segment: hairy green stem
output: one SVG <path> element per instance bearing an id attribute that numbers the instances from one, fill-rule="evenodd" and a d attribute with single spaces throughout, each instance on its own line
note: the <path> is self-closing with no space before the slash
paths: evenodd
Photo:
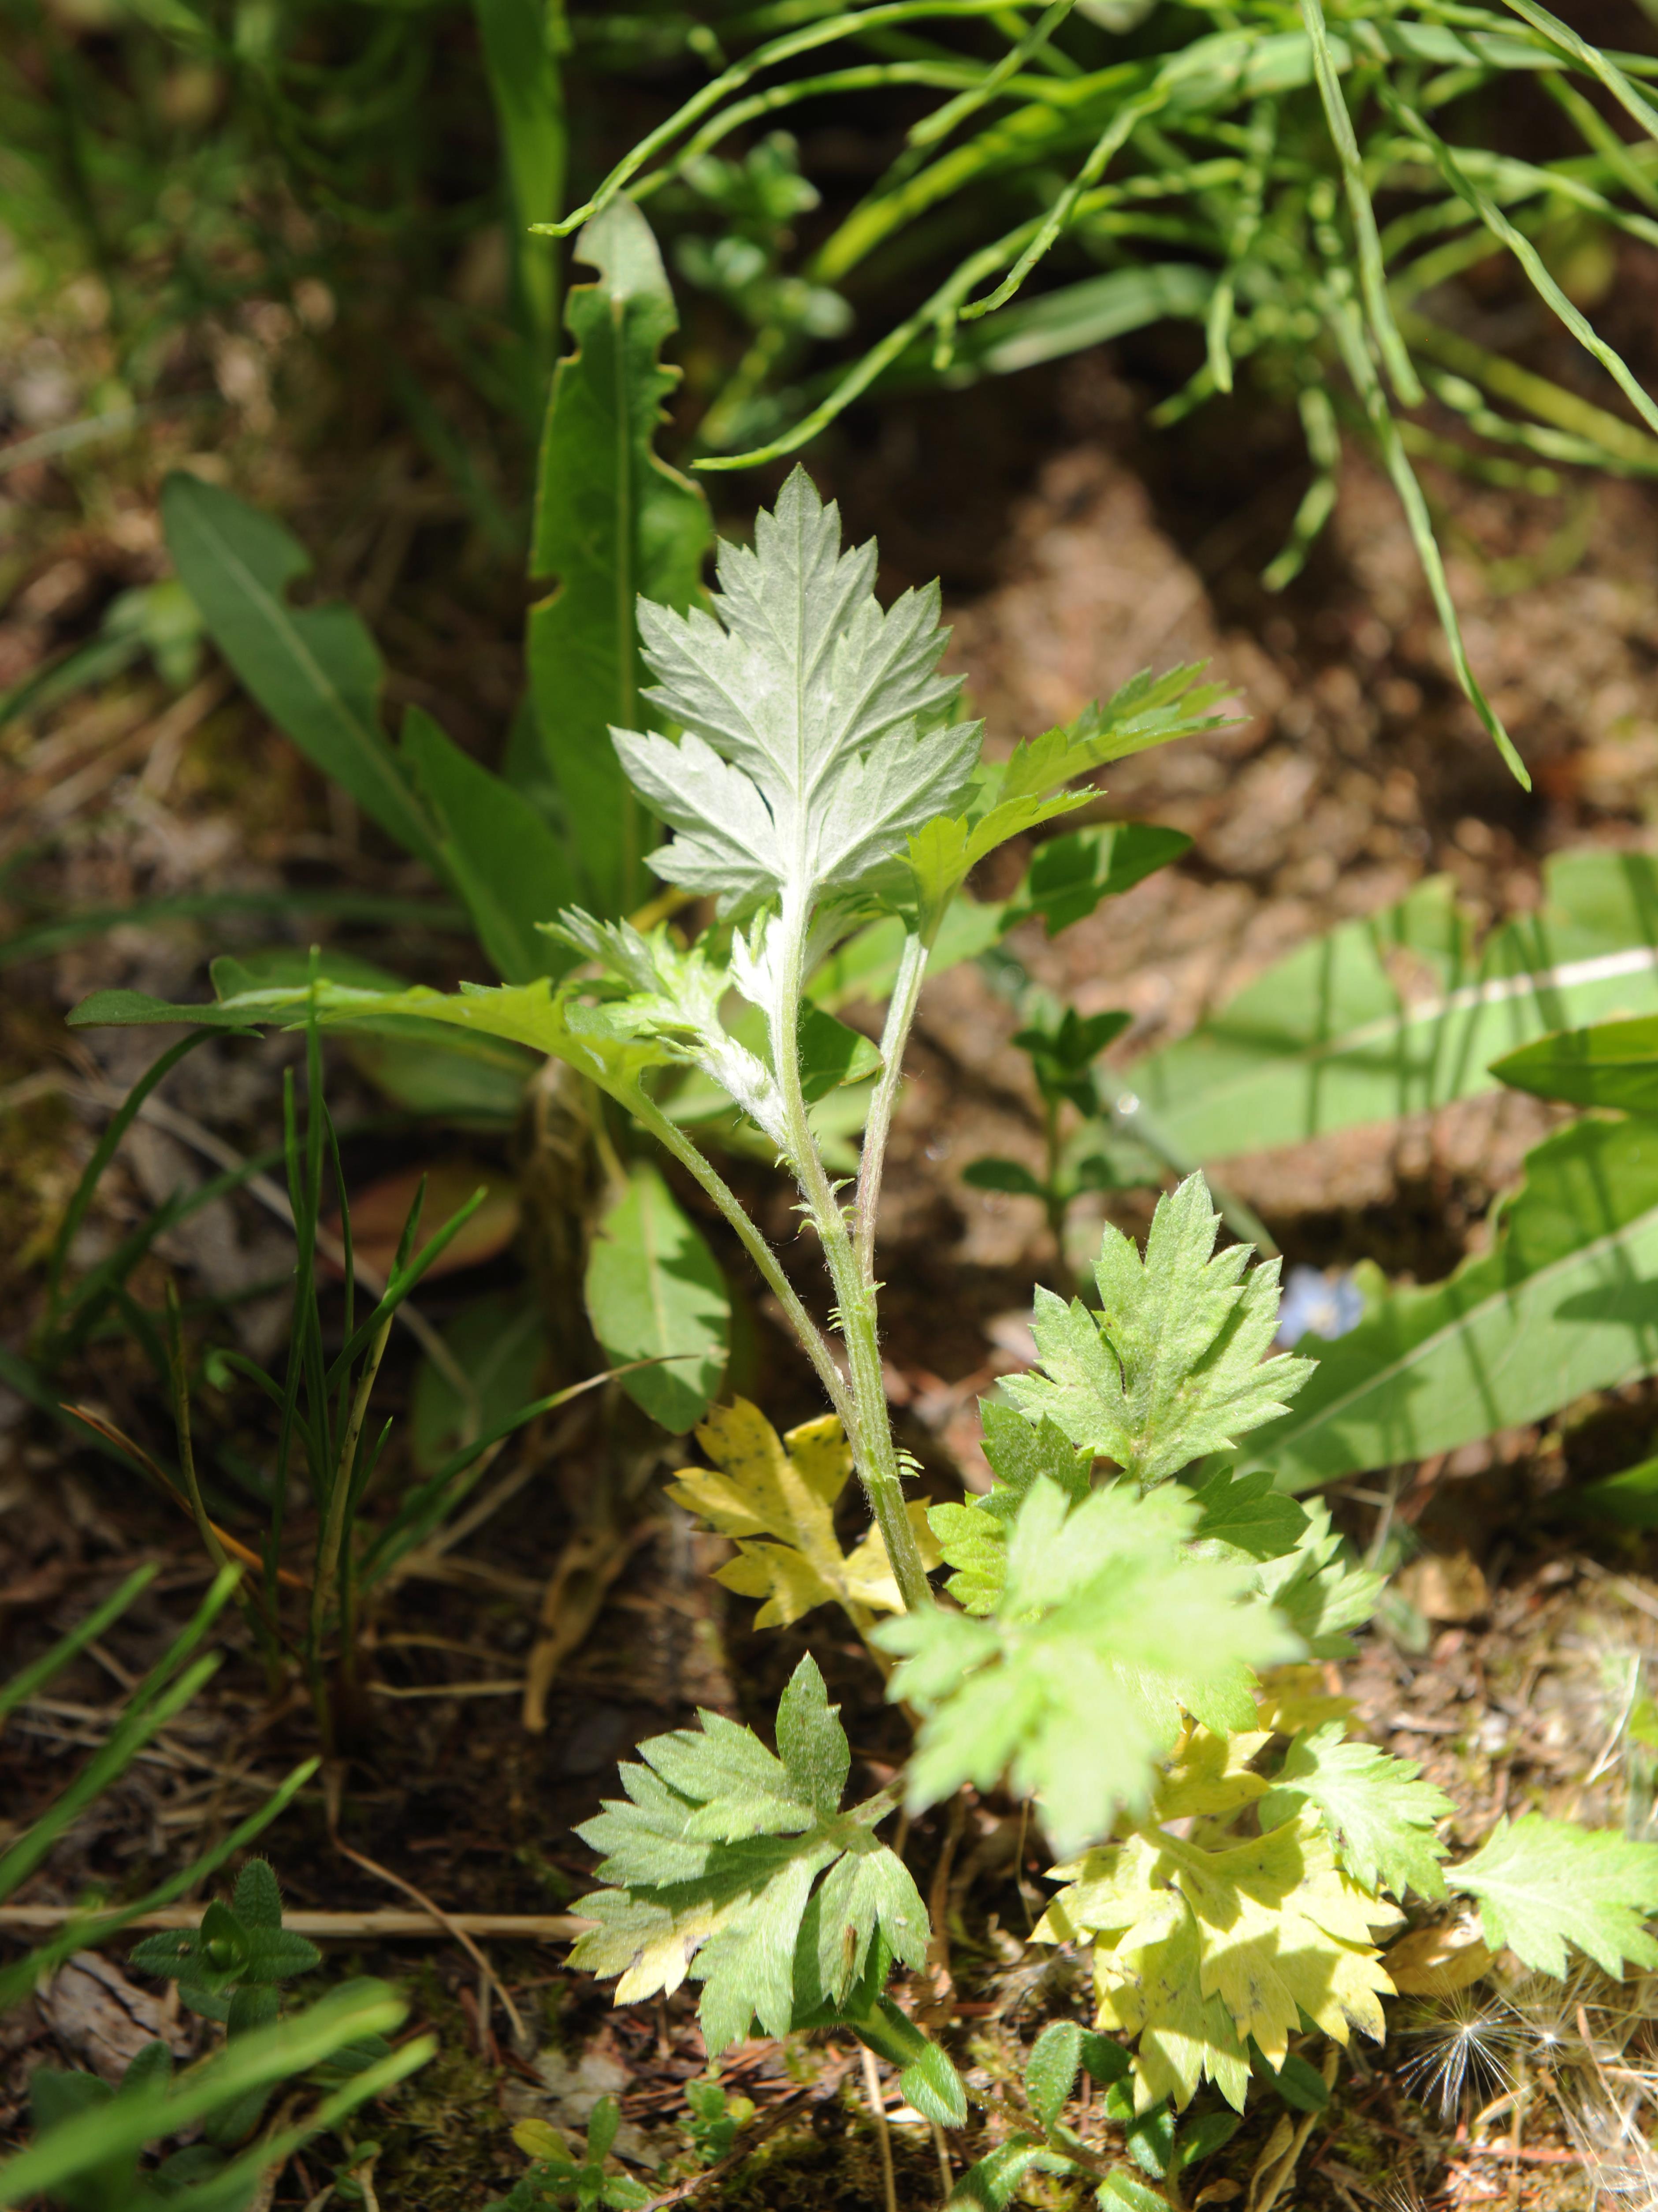
<path id="1" fill-rule="evenodd" d="M 841 1337 L 847 1351 L 854 1417 L 847 1430 L 859 1474 L 907 1610 L 922 1609 L 934 1602 L 908 1517 L 887 1406 L 878 1347 L 876 1285 L 864 1279 L 845 1212 L 829 1180 L 810 1123 L 799 1073 L 797 1038 L 803 990 L 805 942 L 810 918 L 806 901 L 786 900 L 776 926 L 783 937 L 775 1004 L 770 1011 L 774 1062 L 782 1097 L 785 1128 L 797 1177 L 819 1233 L 837 1302 Z"/>
<path id="2" fill-rule="evenodd" d="M 872 1099 L 862 1143 L 855 1207 L 857 1254 L 860 1279 L 872 1287 L 877 1218 L 888 1140 L 902 1075 L 902 1056 L 914 1016 L 931 947 L 920 933 L 906 935 L 880 1042 L 883 1068 Z"/>
<path id="3" fill-rule="evenodd" d="M 854 1419 L 846 1378 L 835 1364 L 827 1341 L 795 1291 L 768 1244 L 736 1195 L 695 1144 L 640 1090 L 635 1089 L 624 1101 L 631 1113 L 691 1175 L 731 1224 L 773 1293 L 778 1297 L 848 1435 L 853 1433 Z"/>

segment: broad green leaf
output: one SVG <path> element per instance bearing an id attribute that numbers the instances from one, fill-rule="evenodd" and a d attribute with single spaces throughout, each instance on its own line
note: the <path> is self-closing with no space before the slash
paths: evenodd
<path id="1" fill-rule="evenodd" d="M 404 718 L 401 747 L 439 842 L 446 876 L 467 906 L 481 945 L 503 981 L 524 983 L 538 975 L 561 973 L 571 964 L 569 953 L 537 926 L 550 920 L 575 896 L 576 885 L 567 849 L 531 803 L 465 754 L 420 708 L 410 707 Z"/>
<path id="2" fill-rule="evenodd" d="M 256 1857 L 247 1861 L 238 1877 L 233 1896 L 233 1911 L 247 1928 L 280 1931 L 282 1927 L 282 1904 L 280 1887 L 273 1868 L 267 1860 Z M 305 1948 L 314 1962 L 320 1957 L 308 1942 Z"/>
<path id="3" fill-rule="evenodd" d="M 1211 2112 L 1195 2118 L 1188 2125 L 1181 2130 L 1174 2148 L 1173 2167 L 1177 2173 L 1184 2173 L 1187 2169 L 1214 2154 L 1230 2142 L 1241 2124 L 1239 2116 L 1231 2113 Z"/>
<path id="4" fill-rule="evenodd" d="M 1008 904 L 1009 927 L 1031 915 L 1040 915 L 1050 939 L 1091 914 L 1106 897 L 1120 895 L 1161 867 L 1171 864 L 1190 849 L 1192 839 L 1179 831 L 1135 822 L 1117 822 L 1090 826 L 1046 840 L 1036 848 L 1022 884 Z"/>
<path id="5" fill-rule="evenodd" d="M 1101 2212 L 1160 2212 L 1169 2201 L 1165 2194 L 1151 2188 L 1119 2166 L 1108 2173 L 1096 2195 Z"/>
<path id="6" fill-rule="evenodd" d="M 962 1181 L 970 1188 L 1042 1200 L 1047 1196 L 1043 1184 L 1029 1170 L 1016 1161 L 996 1156 L 987 1156 L 969 1163 L 962 1172 Z"/>
<path id="7" fill-rule="evenodd" d="M 1637 1532 L 1658 1528 L 1658 1458 L 1649 1458 L 1629 1468 L 1565 1493 L 1558 1502 L 1564 1509 Z"/>
<path id="8" fill-rule="evenodd" d="M 882 1996 L 865 2011 L 847 2013 L 858 2039 L 899 2069 L 899 2090 L 918 2112 L 943 2128 L 956 2129 L 966 2125 L 968 2112 L 965 2086 L 949 2057 L 926 2037 L 890 1997 Z M 835 1877 L 833 1874 L 818 1894 L 826 1905 Z"/>
<path id="9" fill-rule="evenodd" d="M 808 994 L 814 1003 L 831 1012 L 853 1003 L 883 1004 L 890 995 L 906 938 L 906 922 L 898 915 L 890 915 L 865 926 L 835 951 L 814 972 Z M 929 979 L 986 951 L 1000 940 L 1008 927 L 1008 902 L 981 902 L 962 894 L 951 903 L 933 940 L 927 964 Z"/>
<path id="10" fill-rule="evenodd" d="M 1400 905 L 1303 945 L 1244 990 L 1189 1036 L 1136 1063 L 1128 1080 L 1161 1133 L 1186 1152 L 1204 1159 L 1297 1143 L 1323 1132 L 1418 1112 L 1491 1087 L 1491 1062 L 1550 1031 L 1658 1011 L 1658 868 L 1644 855 L 1597 849 L 1561 856 L 1548 866 L 1543 908 L 1494 930 L 1478 951 L 1445 878 L 1418 885 Z"/>
<path id="11" fill-rule="evenodd" d="M 1291 2109 L 1305 2113 L 1317 2113 L 1328 2109 L 1332 2094 L 1321 2073 L 1297 2053 L 1291 2051 L 1275 2069 L 1262 2062 L 1278 2095 Z"/>
<path id="12" fill-rule="evenodd" d="M 1139 1498 L 1127 1482 L 1091 1493 L 1073 1508 L 1055 1481 L 1032 1483 L 1007 1540 L 1005 1579 L 993 1617 L 979 1620 L 932 1607 L 881 1624 L 874 1638 L 900 1657 L 888 1694 L 911 1703 L 924 1717 L 908 1779 L 908 1802 L 917 1811 L 949 1796 L 965 1780 L 988 1790 L 1006 1776 L 1016 1792 L 1037 1797 L 1044 1826 L 1060 1851 L 1073 1850 L 1106 1832 L 1118 1812 L 1149 1802 L 1157 1759 L 1168 1753 L 1188 1713 L 1218 1731 L 1254 1724 L 1249 1668 L 1299 1655 L 1302 1646 L 1269 1607 L 1247 1601 L 1254 1563 L 1197 1558 L 1187 1547 L 1197 1513 L 1187 1495 L 1169 1486 Z"/>
<path id="13" fill-rule="evenodd" d="M 1194 1174 L 1157 1203 L 1143 1261 L 1130 1238 L 1108 1224 L 1095 1272 L 1102 1307 L 1097 1321 L 1078 1300 L 1069 1305 L 1039 1288 L 1034 1330 L 1043 1371 L 1008 1377 L 1003 1387 L 1017 1406 L 1034 1417 L 1047 1415 L 1077 1444 L 1111 1458 L 1135 1481 L 1156 1483 L 1211 1451 L 1231 1449 L 1239 1436 L 1272 1419 L 1312 1373 L 1310 1362 L 1286 1358 L 1263 1359 L 1277 1327 L 1278 1261 L 1270 1261 L 1245 1274 L 1252 1249 L 1238 1244 L 1212 1254 L 1219 1223 L 1201 1176 Z"/>
<path id="14" fill-rule="evenodd" d="M 695 602 L 712 526 L 701 489 L 656 458 L 652 447 L 679 372 L 659 362 L 660 347 L 678 325 L 673 299 L 649 225 L 633 203 L 620 198 L 580 232 L 574 255 L 599 270 L 598 282 L 570 289 L 564 311 L 574 348 L 556 368 L 542 444 L 531 573 L 556 580 L 556 589 L 531 610 L 525 634 L 529 678 L 543 744 L 568 816 L 574 857 L 586 878 L 592 903 L 606 917 L 632 910 L 649 892 L 643 861 L 656 833 L 641 811 L 608 735 L 611 726 L 635 726 L 643 682 L 635 611 L 639 598 L 680 610 Z"/>
<path id="15" fill-rule="evenodd" d="M 1586 1121 L 1559 1131 L 1527 1155 L 1525 1183 L 1502 1212 L 1493 1249 L 1466 1263 L 1442 1284 L 1387 1292 L 1355 1330 L 1322 1349 L 1313 1377 L 1290 1413 L 1250 1440 L 1249 1462 L 1270 1467 L 1287 1491 L 1437 1452 L 1547 1415 L 1589 1391 L 1613 1389 L 1658 1367 L 1658 1130 L 1647 1123 Z"/>
<path id="16" fill-rule="evenodd" d="M 323 773 L 337 783 L 399 844 L 443 877 L 445 871 L 434 833 L 380 724 L 379 697 L 384 672 L 377 647 L 357 615 L 343 604 L 297 611 L 288 605 L 287 589 L 310 571 L 310 557 L 285 528 L 222 489 L 176 471 L 164 485 L 161 507 L 168 550 L 216 645 L 260 707 Z"/>
<path id="17" fill-rule="evenodd" d="M 1435 1824 L 1453 1812 L 1452 1802 L 1436 1786 L 1420 1779 L 1420 1766 L 1361 1742 L 1346 1741 L 1343 1723 L 1335 1721 L 1295 1739 L 1258 1809 L 1264 1827 L 1293 1819 L 1303 1803 L 1311 1803 L 1335 1847 L 1342 1867 L 1366 1890 L 1389 1889 L 1402 1899 L 1408 1887 L 1430 1899 L 1443 1896 L 1445 1886 L 1439 1863 L 1446 1850 L 1435 1833 Z"/>
<path id="18" fill-rule="evenodd" d="M 838 509 L 821 501 L 803 469 L 794 471 L 772 512 L 757 517 L 753 550 L 721 541 L 715 614 L 641 603 L 640 620 L 647 663 L 659 682 L 647 697 L 659 714 L 683 728 L 678 742 L 630 728 L 614 731 L 616 747 L 632 784 L 678 834 L 651 862 L 665 880 L 740 904 L 786 894 L 801 912 L 821 890 L 854 889 L 902 852 L 907 836 L 963 795 L 979 750 L 979 724 L 954 720 L 961 679 L 937 673 L 947 635 L 938 624 L 938 586 L 906 592 L 885 611 L 874 596 L 875 545 L 841 551 Z"/>
<path id="19" fill-rule="evenodd" d="M 988 1495 L 960 1504 L 948 1503 L 926 1509 L 926 1521 L 946 1563 L 957 1570 L 946 1587 L 968 1613 L 981 1617 L 994 1610 L 1005 1579 L 1007 1534 L 1023 1501 L 1038 1479 L 1048 1479 L 1074 1504 L 1090 1492 L 1091 1454 L 1077 1451 L 1050 1420 L 1031 1421 L 1006 1405 L 981 1401 L 983 1449 L 996 1480 Z"/>
<path id="20" fill-rule="evenodd" d="M 810 1001 L 803 1001 L 798 1030 L 798 1065 L 803 1094 L 808 1104 L 814 1104 L 843 1085 L 866 1081 L 878 1072 L 882 1062 L 878 1047 L 866 1036 Z M 760 1008 L 748 1006 L 729 1025 L 729 1035 L 770 1066 L 770 1048 L 766 1018 Z"/>
<path id="21" fill-rule="evenodd" d="M 1200 1541 L 1221 1544 L 1256 1560 L 1275 1559 L 1294 1552 L 1309 1526 L 1308 1514 L 1275 1486 L 1266 1469 L 1239 1477 L 1224 1468 L 1193 1492 L 1199 1516 L 1194 1535 Z"/>
<path id="22" fill-rule="evenodd" d="M 118 988 L 95 991 L 73 1008 L 65 1019 L 70 1027 L 168 1025 L 185 1024 L 247 1031 L 255 1028 L 259 1016 L 233 1012 L 214 1002 L 173 1004 L 137 991 Z"/>
<path id="23" fill-rule="evenodd" d="M 382 1023 L 362 1021 L 341 1039 L 347 1059 L 392 1105 L 407 1113 L 441 1120 L 463 1129 L 496 1133 L 510 1130 L 522 1111 L 525 1087 L 540 1063 L 520 1048 L 483 1035 L 460 1037 L 411 1018 L 390 1016 Z"/>
<path id="24" fill-rule="evenodd" d="M 517 1119 L 525 1085 L 540 1062 L 521 1046 L 482 1031 L 462 1037 L 431 1019 L 406 1012 L 360 1012 L 341 1041 L 349 1059 L 396 1105 L 409 1112 L 440 1117 L 463 1127 L 496 1130 Z M 276 947 L 214 961 L 211 969 L 216 996 L 213 1002 L 174 1004 L 121 989 L 92 994 L 67 1016 L 70 1026 L 191 1025 L 249 1032 L 263 1023 L 302 1018 L 312 957 L 295 947 Z M 393 996 L 407 988 L 399 978 L 354 957 L 327 951 L 317 957 L 319 978 L 356 991 Z M 241 1010 L 225 1006 L 231 998 L 247 1002 Z"/>
<path id="25" fill-rule="evenodd" d="M 1503 1084 L 1540 1097 L 1565 1101 L 1583 1107 L 1619 1109 L 1637 1115 L 1658 1115 L 1658 1016 L 1553 1033 L 1494 1062 L 1490 1072 Z"/>
<path id="26" fill-rule="evenodd" d="M 731 1299 L 720 1267 L 698 1231 L 683 1214 L 658 1170 L 643 1162 L 634 1166 L 625 1191 L 598 1219 L 585 1277 L 586 1306 L 595 1334 L 612 1366 L 646 1358 L 662 1362 L 621 1376 L 623 1387 L 648 1414 L 675 1435 L 688 1431 L 706 1413 L 723 1378 L 730 1346 Z"/>
<path id="27" fill-rule="evenodd" d="M 532 1401 L 547 1352 L 547 1325 L 539 1298 L 519 1291 L 491 1292 L 463 1305 L 443 1328 L 443 1341 L 471 1386 L 475 1402 L 465 1405 L 447 1376 L 428 1359 L 424 1359 L 416 1376 L 409 1421 L 410 1451 L 416 1468 L 423 1474 L 434 1474 L 461 1443 L 468 1422 L 476 1419 L 479 1430 L 488 1430 Z"/>
<path id="28" fill-rule="evenodd" d="M 644 1764 L 622 1767 L 625 1800 L 612 1801 L 578 1832 L 604 1856 L 598 1875 L 610 1887 L 582 1900 L 580 1911 L 596 1923 L 580 1936 L 570 1957 L 573 1966 L 618 1980 L 618 2004 L 675 1990 L 689 1975 L 705 1984 L 699 2013 L 710 2057 L 746 2036 L 756 2015 L 765 2034 L 783 2036 L 795 2022 L 796 1948 L 811 1934 L 815 1948 L 805 1979 L 839 2001 L 849 1996 L 878 1937 L 901 1962 L 920 1966 L 929 1933 L 926 1911 L 905 1869 L 872 1833 L 892 1801 L 877 1796 L 844 1814 L 819 1802 L 833 1770 L 846 1773 L 850 1752 L 811 1656 L 798 1665 L 779 1712 L 780 1759 L 767 1752 L 750 1729 L 703 1711 L 700 1727 L 654 1738 L 639 1747 Z M 825 1909 L 807 1913 L 821 1879 Z"/>
<path id="29" fill-rule="evenodd" d="M 541 1063 L 520 1047 L 484 1036 L 465 1036 L 415 1017 L 396 1014 L 355 1024 L 340 1041 L 346 1057 L 394 1104 L 408 1112 L 441 1118 L 461 1127 L 493 1130 L 513 1122 L 522 1108 L 525 1086 Z M 221 1000 L 268 985 L 305 986 L 312 970 L 313 953 L 295 946 L 276 946 L 217 958 L 210 968 L 216 996 Z M 316 953 L 316 972 L 325 980 L 363 988 L 397 992 L 406 988 L 402 979 L 367 961 L 330 949 Z"/>
<path id="30" fill-rule="evenodd" d="M 558 250 L 552 239 L 529 234 L 531 225 L 553 222 L 562 211 L 568 143 L 563 89 L 557 42 L 563 30 L 562 0 L 474 0 L 485 70 L 496 117 L 509 209 L 515 283 L 525 323 L 541 353 L 550 358 L 556 331 Z"/>
<path id="31" fill-rule="evenodd" d="M 730 1407 L 715 1407 L 695 1433 L 714 1468 L 683 1468 L 667 1493 L 737 1545 L 738 1557 L 715 1571 L 715 1579 L 740 1594 L 765 1600 L 754 1618 L 755 1627 L 786 1626 L 822 1604 L 839 1603 L 861 1630 L 874 1613 L 903 1609 L 879 1527 L 873 1527 L 849 1554 L 843 1551 L 834 1528 L 834 1507 L 852 1472 L 852 1455 L 838 1419 L 831 1413 L 796 1427 L 780 1438 L 757 1408 L 738 1396 Z M 925 1563 L 935 1566 L 940 1555 L 928 1532 L 925 1504 L 916 1500 L 908 1510 Z"/>
<path id="32" fill-rule="evenodd" d="M 1581 1827 L 1572 1822 L 1529 1813 L 1498 1826 L 1474 1856 L 1445 1870 L 1451 1889 L 1476 1898 L 1485 1940 L 1494 1948 L 1506 1945 L 1530 1968 L 1561 1979 L 1566 1976 L 1569 1944 L 1585 1953 L 1614 1979 L 1622 1979 L 1625 1960 L 1647 1970 L 1658 1966 L 1658 1944 L 1643 1924 L 1658 1912 L 1658 1844 Z"/>
<path id="33" fill-rule="evenodd" d="M 1046 1106 L 1070 1103 L 1085 1116 L 1098 1115 L 1102 1106 L 1093 1067 L 1100 1054 L 1129 1024 L 1133 1017 L 1121 1010 L 1108 1010 L 1084 1018 L 1069 1005 L 1057 1010 L 1038 1001 L 1034 1018 L 1013 1036 L 1012 1043 L 1029 1056 L 1038 1091 Z"/>

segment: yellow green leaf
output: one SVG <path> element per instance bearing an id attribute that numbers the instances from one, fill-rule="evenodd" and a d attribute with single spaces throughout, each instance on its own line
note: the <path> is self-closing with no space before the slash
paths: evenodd
<path id="1" fill-rule="evenodd" d="M 904 1609 L 881 1533 L 873 1528 L 849 1554 L 843 1552 L 834 1528 L 834 1506 L 852 1471 L 852 1454 L 837 1418 L 830 1414 L 793 1429 L 781 1438 L 755 1406 L 739 1398 L 730 1407 L 716 1407 L 695 1434 L 714 1467 L 682 1468 L 668 1494 L 738 1544 L 738 1557 L 718 1571 L 717 1579 L 738 1594 L 763 1600 L 756 1626 L 786 1626 L 825 1603 L 839 1603 L 861 1629 L 872 1613 Z M 936 1566 L 940 1556 L 919 1501 L 908 1511 L 925 1564 Z"/>

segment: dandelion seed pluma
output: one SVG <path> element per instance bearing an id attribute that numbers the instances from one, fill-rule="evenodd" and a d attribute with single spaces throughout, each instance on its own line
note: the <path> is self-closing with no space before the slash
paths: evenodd
<path id="1" fill-rule="evenodd" d="M 1403 2033 L 1415 2046 L 1403 2076 L 1413 2094 L 1424 2103 L 1436 2103 L 1448 2120 L 1458 2112 L 1465 2088 L 1483 2100 L 1512 2087 L 1520 2039 L 1512 2014 L 1500 1998 L 1466 1990 L 1424 2002 L 1403 2023 Z"/>

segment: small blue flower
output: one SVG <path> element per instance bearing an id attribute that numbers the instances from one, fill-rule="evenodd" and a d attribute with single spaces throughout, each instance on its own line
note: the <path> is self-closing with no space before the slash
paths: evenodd
<path id="1" fill-rule="evenodd" d="M 1278 1341 L 1291 1347 L 1309 1333 L 1327 1340 L 1338 1339 L 1353 1329 L 1363 1317 L 1363 1297 L 1350 1271 L 1331 1274 L 1299 1264 L 1291 1268 L 1282 1293 L 1277 1333 Z"/>

